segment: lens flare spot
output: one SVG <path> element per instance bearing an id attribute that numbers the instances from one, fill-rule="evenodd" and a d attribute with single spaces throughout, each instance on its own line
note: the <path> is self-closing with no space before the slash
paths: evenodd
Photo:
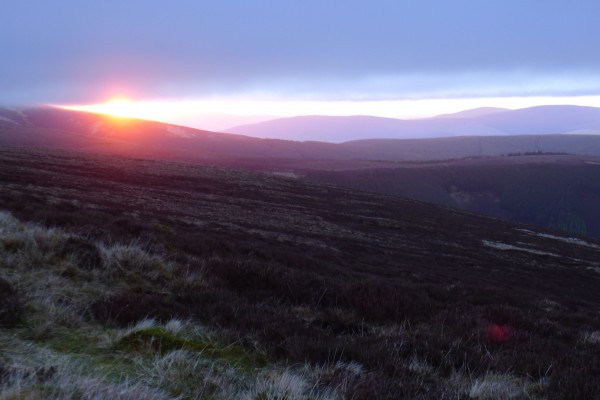
<path id="1" fill-rule="evenodd" d="M 494 343 L 501 343 L 505 342 L 510 339 L 511 335 L 511 330 L 509 326 L 505 325 L 496 324 L 492 324 L 488 329 L 488 336 L 490 341 Z"/>

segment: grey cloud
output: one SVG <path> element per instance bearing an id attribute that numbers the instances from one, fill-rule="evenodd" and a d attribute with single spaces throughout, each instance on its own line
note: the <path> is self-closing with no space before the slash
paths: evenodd
<path id="1" fill-rule="evenodd" d="M 600 28 L 595 16 L 600 15 L 600 3 L 584 0 L 570 4 L 554 0 L 542 2 L 516 0 L 476 2 L 466 0 L 417 2 L 341 0 L 321 1 L 267 1 L 259 3 L 241 0 L 207 1 L 120 1 L 84 2 L 69 0 L 58 2 L 25 0 L 4 6 L 0 22 L 0 51 L 4 60 L 0 65 L 0 101 L 29 97 L 33 100 L 51 101 L 71 99 L 77 101 L 92 98 L 111 86 L 130 85 L 132 91 L 149 96 L 186 96 L 259 90 L 303 93 L 318 96 L 354 95 L 359 96 L 390 96 L 440 94 L 466 92 L 502 90 L 507 92 L 528 86 L 530 91 L 585 92 L 598 91 L 596 83 L 586 89 L 577 83 L 579 73 L 600 70 L 600 52 L 596 51 Z M 561 77 L 571 75 L 572 87 L 544 86 L 525 83 L 539 75 Z M 485 74 L 510 81 L 503 89 L 478 76 Z M 520 81 L 513 76 L 520 71 L 530 71 Z"/>

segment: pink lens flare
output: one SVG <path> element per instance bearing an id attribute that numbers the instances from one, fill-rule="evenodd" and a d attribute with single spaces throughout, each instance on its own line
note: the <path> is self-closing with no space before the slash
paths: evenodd
<path id="1" fill-rule="evenodd" d="M 506 341 L 510 338 L 511 334 L 511 329 L 506 325 L 492 324 L 488 329 L 488 336 L 490 340 L 495 343 L 502 343 Z"/>

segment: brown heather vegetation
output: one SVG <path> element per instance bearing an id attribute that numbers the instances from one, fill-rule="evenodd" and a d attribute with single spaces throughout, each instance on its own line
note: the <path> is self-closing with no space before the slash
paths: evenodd
<path id="1" fill-rule="evenodd" d="M 211 167 L 70 153 L 5 149 L 0 150 L 0 208 L 7 210 L 0 219 L 0 286 L 6 289 L 0 298 L 0 398 L 257 399 L 590 399 L 600 397 L 600 321 L 599 304 L 600 242 L 398 198 L 312 184 L 278 176 Z"/>
<path id="2" fill-rule="evenodd" d="M 600 199 L 600 158 L 596 157 L 540 153 L 510 154 L 504 157 L 477 157 L 443 161 L 412 163 L 391 163 L 387 167 L 351 169 L 337 171 L 324 169 L 302 172 L 305 177 L 317 183 L 328 183 L 357 189 L 420 200 L 457 208 L 490 216 L 513 220 L 562 230 L 570 234 L 583 234 L 600 239 L 600 210 L 598 206 Z"/>

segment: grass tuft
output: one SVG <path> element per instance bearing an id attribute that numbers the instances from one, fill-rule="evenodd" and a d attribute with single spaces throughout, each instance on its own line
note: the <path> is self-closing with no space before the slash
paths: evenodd
<path id="1" fill-rule="evenodd" d="M 529 399 L 532 397 L 529 392 L 534 390 L 534 386 L 528 380 L 510 375 L 506 374 L 487 374 L 481 378 L 476 379 L 473 383 L 469 391 L 469 397 L 473 399 L 484 400 L 508 400 Z"/>

